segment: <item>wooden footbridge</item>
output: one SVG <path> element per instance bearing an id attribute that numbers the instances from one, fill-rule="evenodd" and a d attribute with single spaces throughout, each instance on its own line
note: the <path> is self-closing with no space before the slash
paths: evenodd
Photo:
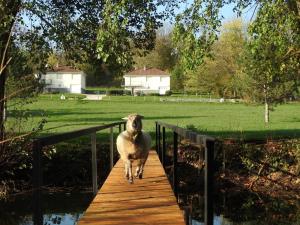
<path id="1" fill-rule="evenodd" d="M 194 143 L 205 147 L 205 225 L 209 225 L 213 224 L 213 200 L 212 196 L 213 182 L 213 176 L 212 167 L 214 147 L 214 139 L 182 128 L 160 122 L 156 122 L 156 151 L 152 150 L 146 163 L 143 179 L 135 179 L 133 184 L 129 184 L 124 177 L 124 166 L 122 161 L 120 160 L 114 164 L 114 155 L 113 127 L 119 126 L 119 132 L 121 132 L 123 124 L 125 130 L 125 122 L 114 123 L 61 134 L 37 139 L 33 143 L 34 169 L 33 171 L 35 208 L 34 209 L 34 225 L 43 224 L 42 201 L 41 191 L 42 181 L 42 170 L 41 153 L 44 146 L 55 144 L 59 142 L 89 134 L 91 135 L 93 191 L 95 195 L 94 199 L 77 224 L 80 225 L 93 224 L 97 225 L 152 224 L 166 224 L 183 225 L 188 223 L 184 219 L 183 213 L 180 209 L 177 203 L 177 163 L 178 141 L 178 135 L 189 140 Z M 96 131 L 110 128 L 110 160 L 111 172 L 100 190 L 98 191 L 97 181 L 96 146 Z M 173 161 L 172 188 L 164 170 L 166 154 L 166 128 L 172 130 L 173 134 Z"/>

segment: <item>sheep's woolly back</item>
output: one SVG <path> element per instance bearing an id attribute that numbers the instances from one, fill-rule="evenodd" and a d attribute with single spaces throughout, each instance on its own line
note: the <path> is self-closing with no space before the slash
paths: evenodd
<path id="1" fill-rule="evenodd" d="M 140 159 L 147 158 L 149 150 L 150 150 L 151 146 L 151 138 L 149 134 L 143 131 L 139 132 L 138 134 L 134 136 L 126 130 L 121 133 L 117 138 L 117 149 L 120 155 L 122 160 L 127 161 L 125 160 Z"/>

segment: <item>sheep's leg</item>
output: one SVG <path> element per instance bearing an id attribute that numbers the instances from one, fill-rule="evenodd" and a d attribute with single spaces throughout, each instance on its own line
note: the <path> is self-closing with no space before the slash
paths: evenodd
<path id="1" fill-rule="evenodd" d="M 125 164 L 125 177 L 128 181 L 129 176 L 128 165 L 128 163 L 127 162 L 123 163 Z"/>
<path id="2" fill-rule="evenodd" d="M 142 168 L 142 164 L 141 160 L 138 160 L 137 163 L 136 171 L 134 176 L 137 178 L 139 177 L 140 172 Z"/>
<path id="3" fill-rule="evenodd" d="M 138 165 L 136 171 L 135 177 L 139 178 L 140 179 L 144 178 L 143 177 L 144 166 L 146 161 L 146 159 L 142 159 L 138 161 Z"/>
<path id="4" fill-rule="evenodd" d="M 133 183 L 132 170 L 132 164 L 130 160 L 127 160 L 125 163 L 126 173 L 125 171 L 126 177 L 129 183 Z"/>

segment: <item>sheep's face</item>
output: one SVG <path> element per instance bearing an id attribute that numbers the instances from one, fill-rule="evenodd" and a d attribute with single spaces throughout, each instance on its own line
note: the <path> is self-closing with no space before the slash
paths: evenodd
<path id="1" fill-rule="evenodd" d="M 141 132 L 142 128 L 142 118 L 144 118 L 143 116 L 136 114 L 129 114 L 131 115 L 127 115 L 129 116 L 125 118 L 122 118 L 127 120 L 126 129 L 129 132 L 135 134 L 139 134 L 137 133 Z"/>

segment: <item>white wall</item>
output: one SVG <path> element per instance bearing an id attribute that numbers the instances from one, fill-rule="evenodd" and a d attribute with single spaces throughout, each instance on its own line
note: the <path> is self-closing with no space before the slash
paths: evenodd
<path id="1" fill-rule="evenodd" d="M 126 75 L 124 76 L 125 80 L 125 87 L 132 86 L 142 86 L 140 87 L 135 88 L 136 92 L 137 90 L 146 91 L 151 91 L 156 92 L 164 95 L 167 90 L 170 90 L 170 77 L 168 76 L 154 76 L 156 75 L 150 76 L 132 76 Z"/>
<path id="2" fill-rule="evenodd" d="M 85 75 L 78 73 L 48 73 L 44 75 L 42 75 L 42 78 L 45 82 L 47 88 L 62 88 L 70 90 L 70 92 L 72 88 L 73 92 L 71 93 L 81 93 L 81 89 L 83 89 L 86 87 L 85 80 Z"/>

